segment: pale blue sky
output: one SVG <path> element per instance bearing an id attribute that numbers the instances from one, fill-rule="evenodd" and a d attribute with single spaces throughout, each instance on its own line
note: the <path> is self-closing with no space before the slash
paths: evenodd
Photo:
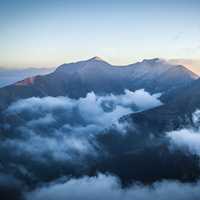
<path id="1" fill-rule="evenodd" d="M 128 64 L 146 58 L 158 57 L 170 59 L 175 58 L 196 59 L 200 58 L 200 0 L 165 0 L 103 0 L 99 1 L 89 0 L 0 0 L 0 66 L 17 67 L 43 66 L 41 67 L 55 66 L 65 62 L 69 62 L 89 58 L 97 55 L 114 64 Z"/>

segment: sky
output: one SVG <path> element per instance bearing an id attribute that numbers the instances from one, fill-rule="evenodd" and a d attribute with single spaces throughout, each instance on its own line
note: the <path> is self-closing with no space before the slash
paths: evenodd
<path id="1" fill-rule="evenodd" d="M 145 58 L 152 58 L 157 57 L 169 59 L 194 60 L 200 63 L 200 0 L 162 0 L 68 0 L 0 0 L 0 66 L 5 67 L 50 67 L 59 65 L 64 63 L 86 59 L 91 57 L 98 56 L 113 64 L 127 64 L 139 61 Z"/>

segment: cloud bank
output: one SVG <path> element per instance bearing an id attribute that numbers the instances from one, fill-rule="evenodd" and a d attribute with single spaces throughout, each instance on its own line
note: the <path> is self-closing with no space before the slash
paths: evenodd
<path id="1" fill-rule="evenodd" d="M 192 154 L 200 156 L 200 110 L 196 110 L 193 114 L 192 118 L 193 122 L 193 127 L 188 128 L 184 128 L 179 130 L 172 131 L 167 133 L 167 137 L 170 139 L 171 147 L 174 148 L 174 147 L 177 148 L 184 150 L 184 151 L 192 153 Z"/>
<path id="2" fill-rule="evenodd" d="M 10 105 L 4 114 L 6 123 L 2 124 L 3 130 L 0 143 L 0 156 L 4 164 L 0 168 L 2 172 L 2 176 L 0 176 L 0 183 L 6 185 L 5 177 L 9 174 L 16 180 L 21 180 L 14 187 L 16 194 L 21 195 L 18 191 L 23 192 L 27 200 L 40 200 L 47 199 L 52 200 L 73 199 L 77 200 L 82 199 L 90 200 L 95 199 L 119 199 L 132 200 L 156 199 L 163 200 L 174 199 L 179 200 L 190 199 L 192 200 L 199 199 L 200 194 L 199 189 L 199 182 L 195 184 L 183 183 L 175 181 L 167 181 L 157 182 L 149 186 L 135 183 L 131 186 L 122 189 L 120 181 L 124 181 L 143 180 L 152 181 L 170 178 L 175 179 L 181 179 L 183 174 L 189 181 L 191 172 L 197 169 L 196 161 L 193 164 L 193 156 L 188 157 L 183 154 L 169 152 L 165 136 L 164 141 L 148 136 L 148 134 L 133 134 L 119 134 L 127 127 L 119 124 L 118 119 L 124 115 L 134 112 L 137 112 L 163 104 L 158 99 L 159 95 L 151 95 L 143 90 L 132 92 L 127 90 L 121 95 L 113 95 L 99 96 L 92 92 L 87 94 L 86 98 L 75 99 L 71 99 L 67 97 L 48 97 L 40 98 L 36 97 L 27 99 L 20 100 Z M 193 120 L 195 127 L 192 134 L 187 134 L 185 129 L 178 131 L 167 133 L 167 142 L 169 138 L 172 145 L 184 149 L 186 145 L 192 153 L 198 154 L 199 150 L 198 143 L 199 137 L 195 135 L 198 130 L 200 116 L 200 112 L 195 112 L 193 116 Z M 108 133 L 103 131 L 110 127 L 111 125 L 119 131 Z M 188 164 L 182 173 L 182 158 Z M 116 175 L 110 175 L 100 174 L 93 176 L 99 171 L 103 173 L 111 173 Z M 26 192 L 30 183 L 33 184 L 30 192 Z M 177 171 L 181 171 L 180 175 Z"/>
<path id="3" fill-rule="evenodd" d="M 64 112 L 71 112 L 70 114 L 73 118 L 76 110 L 84 120 L 89 123 L 93 123 L 103 125 L 109 125 L 112 123 L 116 122 L 116 120 L 122 116 L 135 111 L 140 111 L 144 110 L 161 105 L 161 101 L 157 98 L 161 95 L 157 94 L 151 95 L 147 92 L 142 89 L 134 92 L 127 90 L 125 90 L 124 94 L 118 95 L 114 95 L 98 96 L 93 92 L 87 94 L 85 98 L 80 98 L 76 100 L 65 97 L 46 97 L 42 98 L 34 97 L 26 99 L 20 100 L 14 103 L 7 109 L 7 113 L 10 114 L 14 113 L 19 114 L 23 112 L 28 112 L 32 114 L 36 114 L 41 115 L 43 112 L 48 113 L 52 113 L 58 110 Z"/>
<path id="4" fill-rule="evenodd" d="M 10 105 L 4 114 L 6 123 L 2 124 L 3 130 L 2 135 L 4 139 L 0 141 L 0 153 L 7 164 L 13 169 L 13 163 L 18 173 L 22 173 L 18 166 L 21 166 L 29 172 L 31 171 L 31 177 L 40 179 L 41 175 L 37 166 L 30 164 L 35 162 L 40 166 L 44 166 L 49 169 L 42 173 L 49 173 L 45 176 L 50 176 L 51 173 L 57 173 L 56 169 L 63 173 L 70 171 L 82 170 L 88 166 L 88 159 L 98 159 L 105 154 L 104 150 L 100 147 L 96 141 L 95 136 L 111 126 L 123 131 L 125 126 L 118 123 L 118 119 L 124 115 L 161 105 L 159 98 L 158 100 L 159 95 L 151 95 L 144 90 L 140 90 L 133 92 L 125 89 L 124 94 L 118 95 L 113 95 L 99 96 L 92 92 L 87 94 L 85 98 L 73 99 L 66 97 L 43 97 L 45 98 L 34 97 L 20 100 Z M 76 167 L 82 165 L 82 168 Z"/>
<path id="5" fill-rule="evenodd" d="M 193 154 L 199 155 L 200 157 L 200 132 L 196 131 L 192 129 L 180 129 L 182 130 L 174 131 L 167 133 L 167 136 L 171 139 L 171 143 L 172 145 L 182 149 L 186 151 L 188 151 Z"/>
<path id="6" fill-rule="evenodd" d="M 5 148 L 15 149 L 14 153 L 19 156 L 22 152 L 36 160 L 41 160 L 46 157 L 47 154 L 55 160 L 67 160 L 74 156 L 72 152 L 80 154 L 95 153 L 94 147 L 89 140 L 94 138 L 92 136 L 100 132 L 114 124 L 120 128 L 123 126 L 118 125 L 118 119 L 124 115 L 161 105 L 161 102 L 158 100 L 156 95 L 151 95 L 144 90 L 140 90 L 133 92 L 125 90 L 124 94 L 118 95 L 114 95 L 98 96 L 92 92 L 87 94 L 86 98 L 75 99 L 71 99 L 67 97 L 46 97 L 42 98 L 34 97 L 17 101 L 8 107 L 6 113 L 7 117 L 15 116 L 19 119 L 19 123 L 14 126 L 18 138 L 7 138 L 1 145 Z M 13 127 L 13 125 L 8 123 L 6 126 L 9 133 L 9 127 Z"/>
<path id="7" fill-rule="evenodd" d="M 64 200 L 68 199 L 73 200 L 94 200 L 92 199 L 100 200 L 104 199 L 107 200 L 111 199 L 120 200 L 146 200 L 144 199 L 153 200 L 157 199 L 162 200 L 167 200 L 171 199 L 182 200 L 198 200 L 200 196 L 200 192 L 199 188 L 200 184 L 199 182 L 195 184 L 185 184 L 178 182 L 172 181 L 168 181 L 156 182 L 150 186 L 146 186 L 139 184 L 132 185 L 131 187 L 123 189 L 121 188 L 119 180 L 115 176 L 99 174 L 97 177 L 85 177 L 78 179 L 71 179 L 65 182 L 55 182 L 37 189 L 30 193 L 26 194 L 27 200 L 41 200 L 45 199 L 52 200 Z"/>

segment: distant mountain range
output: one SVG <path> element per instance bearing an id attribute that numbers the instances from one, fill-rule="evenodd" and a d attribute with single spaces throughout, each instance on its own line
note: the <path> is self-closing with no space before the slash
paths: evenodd
<path id="1" fill-rule="evenodd" d="M 53 72 L 54 68 L 27 68 L 23 69 L 9 68 L 0 67 L 0 88 L 3 87 L 10 85 L 18 81 L 25 79 L 25 78 L 34 76 L 38 75 L 42 75 L 47 74 Z"/>
<path id="2" fill-rule="evenodd" d="M 87 60 L 74 63 L 64 64 L 60 66 L 52 73 L 44 75 L 33 76 L 0 89 L 1 108 L 3 108 L 12 102 L 22 98 L 26 98 L 34 96 L 44 97 L 45 96 L 68 96 L 72 98 L 77 98 L 85 96 L 88 92 L 93 91 L 98 94 L 105 94 L 112 93 L 117 94 L 122 93 L 124 89 L 135 90 L 143 88 L 150 93 L 164 93 L 166 96 L 166 101 L 178 89 L 191 83 L 199 77 L 182 65 L 174 65 L 164 60 L 156 58 L 143 61 L 125 66 L 114 66 L 110 64 L 98 57 L 95 57 Z M 164 102 L 165 98 L 163 98 Z"/>

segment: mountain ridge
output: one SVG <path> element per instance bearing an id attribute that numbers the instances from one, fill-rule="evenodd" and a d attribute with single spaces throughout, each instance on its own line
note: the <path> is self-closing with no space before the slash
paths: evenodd
<path id="1" fill-rule="evenodd" d="M 168 103 L 155 108 L 150 109 L 139 113 L 135 113 L 124 116 L 119 120 L 122 122 L 128 121 L 132 124 L 138 124 L 136 125 L 141 128 L 137 129 L 142 131 L 149 132 L 153 131 L 161 135 L 165 132 L 180 129 L 186 127 L 195 127 L 195 124 L 193 122 L 193 116 L 194 112 L 200 109 L 200 104 L 199 100 L 200 96 L 200 78 L 189 85 L 179 90 L 176 96 L 173 100 Z"/>
<path id="2" fill-rule="evenodd" d="M 55 71 L 49 74 L 41 76 L 30 77 L 27 79 L 23 80 L 11 85 L 0 89 L 1 104 L 0 106 L 2 109 L 14 101 L 23 98 L 28 98 L 34 96 L 42 97 L 47 96 L 68 96 L 71 98 L 75 98 L 84 97 L 89 92 L 93 91 L 98 94 L 106 94 L 111 93 L 118 94 L 123 93 L 125 89 L 133 90 L 144 89 L 151 93 L 164 93 L 169 94 L 181 87 L 190 83 L 198 78 L 198 76 L 183 66 L 179 65 L 173 65 L 162 59 L 157 58 L 148 60 L 144 60 L 141 62 L 123 66 L 115 66 L 110 64 L 98 57 L 94 57 L 87 60 L 67 64 L 63 64 L 57 67 Z"/>

